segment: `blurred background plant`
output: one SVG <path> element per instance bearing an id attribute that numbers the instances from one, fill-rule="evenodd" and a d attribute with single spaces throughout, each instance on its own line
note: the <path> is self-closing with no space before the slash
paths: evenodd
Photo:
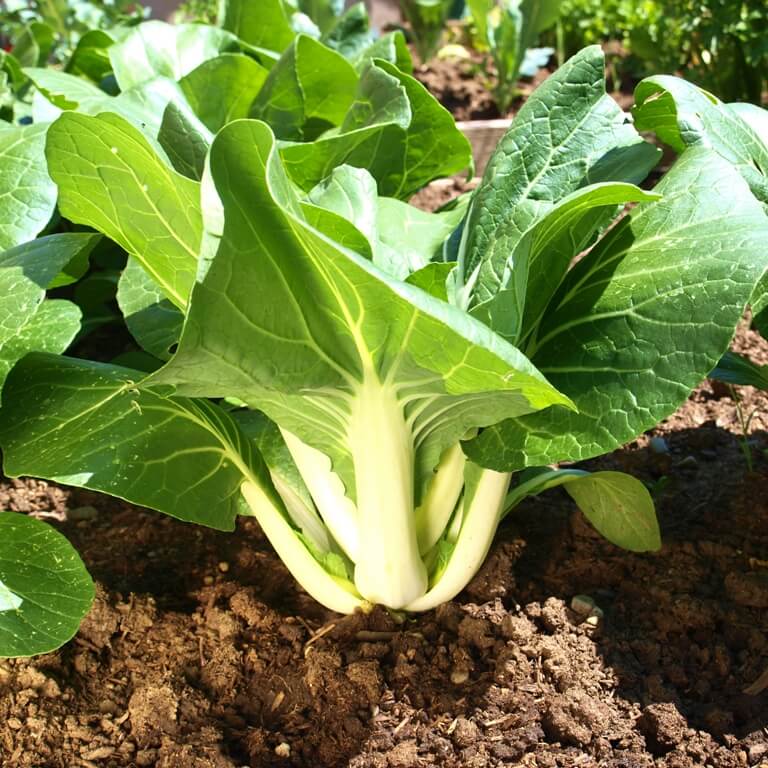
<path id="1" fill-rule="evenodd" d="M 43 66 L 47 63 L 62 63 L 68 60 L 80 40 L 87 35 L 98 35 L 99 31 L 136 24 L 149 17 L 150 9 L 132 0 L 5 0 L 3 11 L 0 15 L 0 43 L 5 51 L 13 51 L 15 58 L 24 66 Z"/>
<path id="2" fill-rule="evenodd" d="M 560 22 L 549 38 L 557 46 L 560 63 L 584 46 L 591 43 L 614 44 L 608 46 L 615 89 L 627 88 L 635 80 L 653 72 L 679 73 L 727 101 L 743 100 L 760 104 L 768 76 L 768 7 L 764 0 L 622 0 L 562 0 Z"/>

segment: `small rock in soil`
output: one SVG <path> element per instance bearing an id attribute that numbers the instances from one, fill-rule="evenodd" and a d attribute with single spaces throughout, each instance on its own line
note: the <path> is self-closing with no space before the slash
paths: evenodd
<path id="1" fill-rule="evenodd" d="M 760 574 L 731 572 L 725 577 L 725 588 L 730 598 L 739 605 L 756 608 L 768 608 L 768 578 Z"/>
<path id="2" fill-rule="evenodd" d="M 638 723 L 638 728 L 645 735 L 648 747 L 654 754 L 663 755 L 669 752 L 682 742 L 685 737 L 688 728 L 686 720 L 672 703 L 659 703 L 646 706 Z"/>

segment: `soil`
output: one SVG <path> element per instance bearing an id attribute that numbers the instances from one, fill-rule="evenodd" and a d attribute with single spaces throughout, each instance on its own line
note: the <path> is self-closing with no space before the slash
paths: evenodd
<path id="1" fill-rule="evenodd" d="M 565 495 L 555 491 L 524 504 L 505 522 L 486 565 L 459 598 L 431 613 L 403 619 L 382 612 L 342 617 L 322 609 L 297 587 L 252 520 L 242 519 L 233 535 L 191 526 L 101 495 L 30 480 L 5 481 L 0 487 L 1 507 L 51 518 L 78 548 L 99 585 L 96 603 L 77 637 L 60 651 L 32 660 L 0 661 L 0 764 L 3 768 L 186 767 L 295 766 L 369 768 L 532 766 L 689 767 L 737 768 L 768 765 L 768 414 L 765 395 L 748 388 L 741 390 L 745 413 L 757 408 L 749 439 L 754 469 L 747 472 L 735 402 L 728 388 L 707 382 L 659 430 L 588 466 L 628 470 L 648 483 L 655 494 L 665 543 L 660 553 L 635 556 L 600 540 Z M 736 344 L 759 362 L 768 362 L 768 345 L 744 327 Z M 588 619 L 579 609 L 590 604 L 578 595 L 589 595 L 604 615 Z"/>

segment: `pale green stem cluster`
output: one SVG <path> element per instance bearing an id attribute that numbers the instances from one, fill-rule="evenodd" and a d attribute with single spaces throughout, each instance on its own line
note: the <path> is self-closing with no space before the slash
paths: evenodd
<path id="1" fill-rule="evenodd" d="M 485 559 L 503 511 L 511 474 L 486 470 L 469 463 L 457 443 L 445 451 L 419 508 L 415 507 L 414 469 L 415 461 L 414 436 L 395 388 L 382 383 L 375 374 L 366 375 L 351 399 L 346 439 L 354 463 L 355 483 L 353 502 L 340 478 L 333 470 L 329 457 L 282 429 L 284 440 L 315 504 L 311 511 L 301 499 L 279 482 L 275 483 L 290 520 L 254 482 L 243 483 L 242 494 L 276 551 L 298 582 L 318 601 L 330 609 L 345 613 L 379 604 L 394 610 L 427 611 L 452 598 L 464 588 Z M 331 574 L 297 535 L 297 527 L 322 550 L 332 542 L 353 565 L 353 580 Z"/>

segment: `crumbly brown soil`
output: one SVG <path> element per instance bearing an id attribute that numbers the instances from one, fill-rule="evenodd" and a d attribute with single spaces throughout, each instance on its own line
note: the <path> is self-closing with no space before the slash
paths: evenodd
<path id="1" fill-rule="evenodd" d="M 62 650 L 31 661 L 0 661 L 0 764 L 5 768 L 53 768 L 139 766 L 206 768 L 281 766 L 378 768 L 528 766 L 602 766 L 621 768 L 708 766 L 730 768 L 768 764 L 768 413 L 754 417 L 750 439 L 755 471 L 748 473 L 739 445 L 736 407 L 727 389 L 707 383 L 651 437 L 647 436 L 592 466 L 630 470 L 655 488 L 665 546 L 658 554 L 635 555 L 617 549 L 597 537 L 559 490 L 526 503 L 505 523 L 487 563 L 460 598 L 433 612 L 399 621 L 383 612 L 343 618 L 323 610 L 297 587 L 252 520 L 242 520 L 234 534 L 213 533 L 88 492 L 60 489 L 38 481 L 7 481 L 0 486 L 0 505 L 13 510 L 64 517 L 57 525 L 77 546 L 100 586 L 96 604 L 77 638 Z M 569 608 L 573 597 L 589 594 L 605 614 L 596 627 Z M 737 342 L 760 362 L 768 362 L 768 347 L 744 329 Z M 743 407 L 767 409 L 765 395 L 745 389 Z"/>
<path id="2" fill-rule="evenodd" d="M 494 102 L 491 79 L 485 72 L 483 66 L 483 57 L 473 51 L 469 51 L 470 59 L 434 59 L 427 64 L 417 67 L 414 74 L 458 121 L 483 120 L 505 117 L 512 117 L 528 94 L 550 74 L 549 69 L 543 69 L 532 79 L 521 80 L 518 84 L 519 97 L 511 106 L 507 113 L 502 115 Z"/>

